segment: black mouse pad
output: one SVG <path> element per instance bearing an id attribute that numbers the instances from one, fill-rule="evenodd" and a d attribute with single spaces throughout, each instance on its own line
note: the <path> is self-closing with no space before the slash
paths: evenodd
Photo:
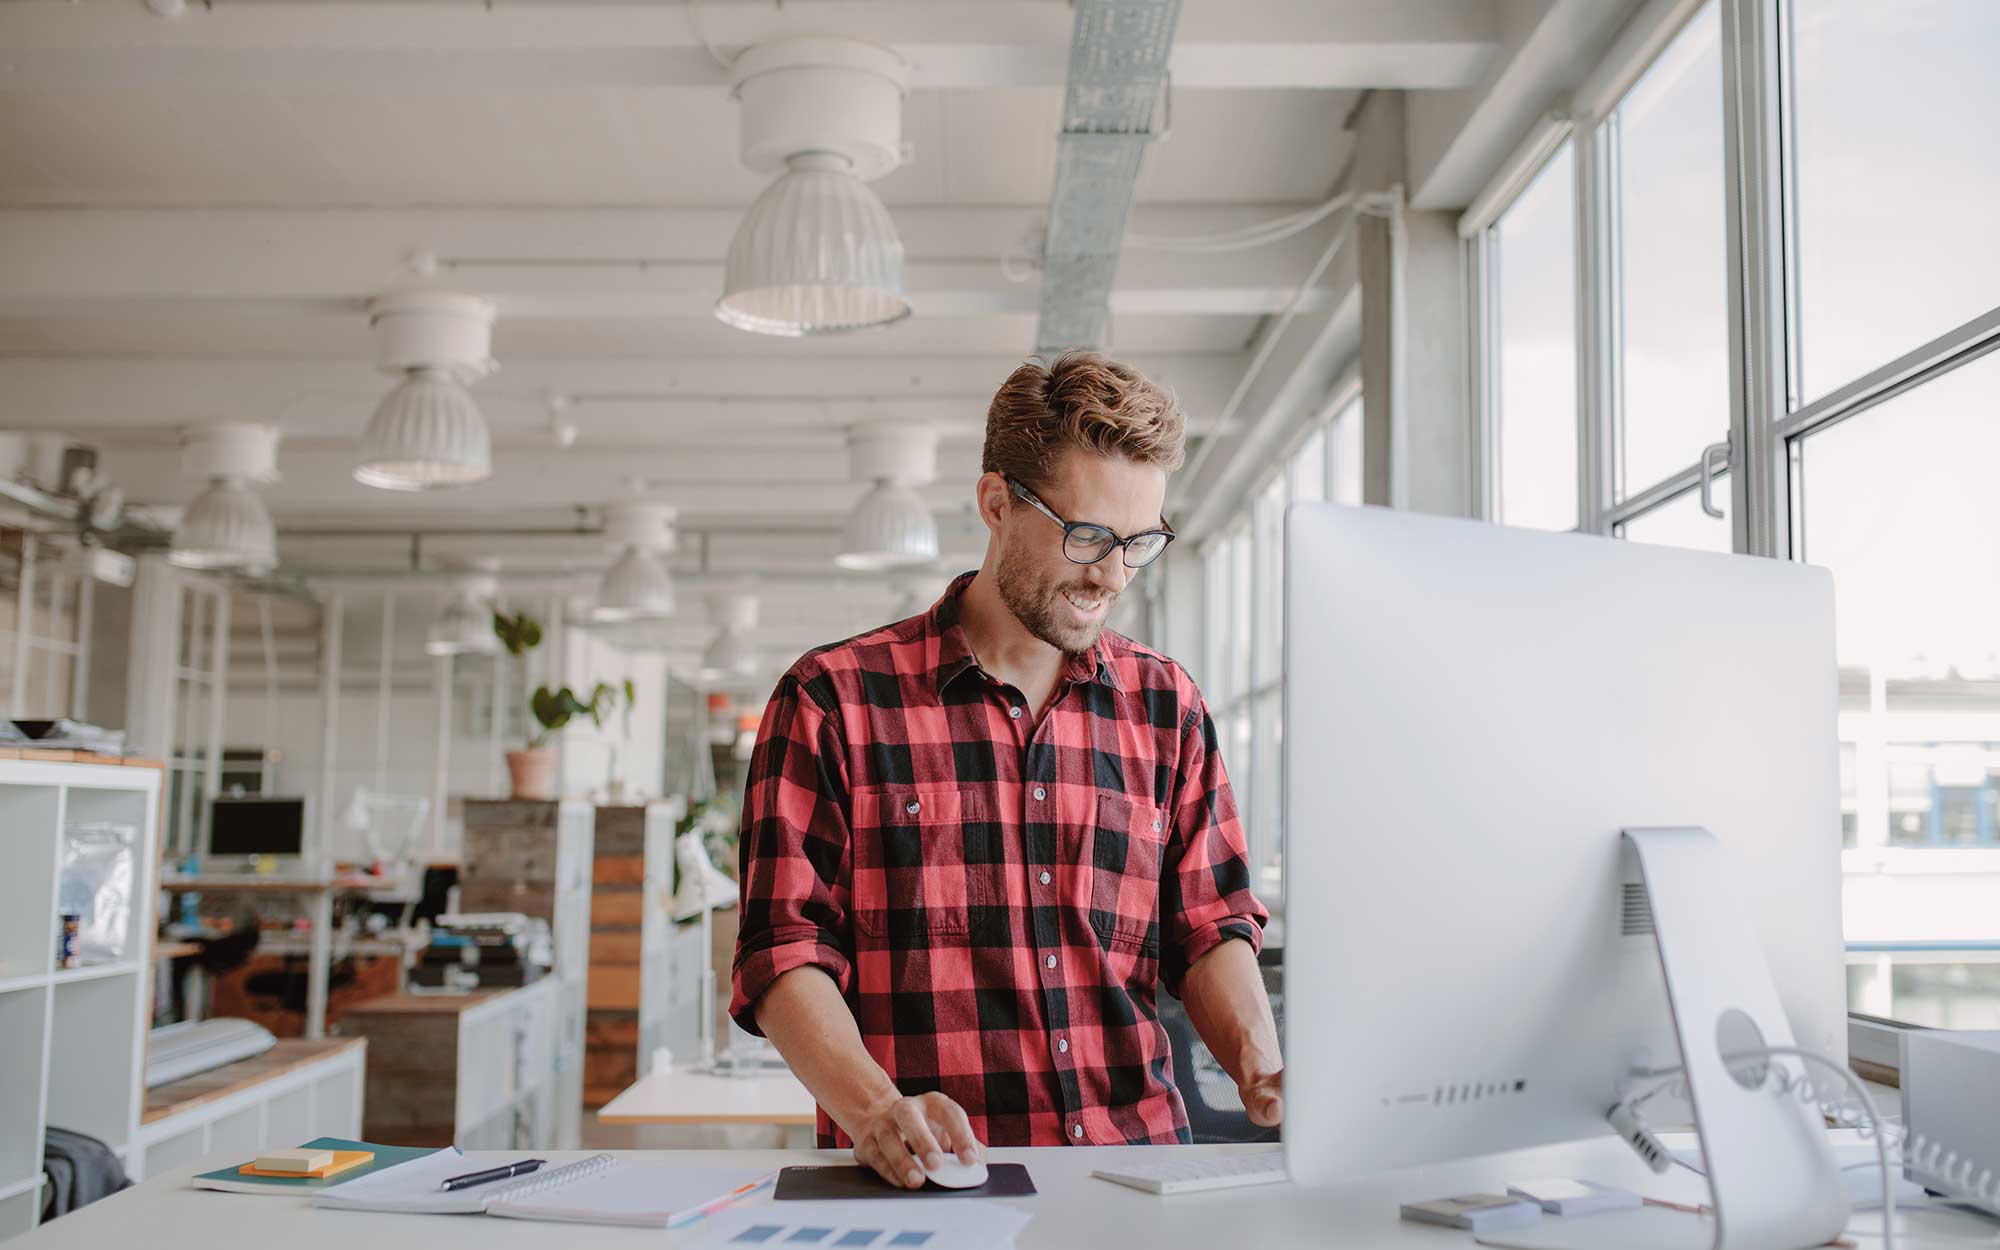
<path id="1" fill-rule="evenodd" d="M 781 1169 L 773 1200 L 845 1200 L 867 1198 L 1017 1197 L 1033 1195 L 1038 1192 L 1024 1165 L 1016 1163 L 989 1163 L 987 1181 L 981 1187 L 950 1189 L 928 1183 L 916 1191 L 892 1186 L 871 1169 L 859 1166 L 794 1166 Z"/>

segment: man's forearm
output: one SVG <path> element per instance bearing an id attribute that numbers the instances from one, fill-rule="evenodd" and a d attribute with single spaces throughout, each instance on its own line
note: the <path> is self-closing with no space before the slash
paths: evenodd
<path id="1" fill-rule="evenodd" d="M 1182 985 L 1183 1001 L 1190 1019 L 1205 1045 L 1234 1081 L 1243 1085 L 1247 1075 L 1274 1072 L 1283 1066 L 1275 1021 L 1254 952 L 1246 941 L 1227 940 L 1210 949 L 1187 970 Z"/>
<path id="2" fill-rule="evenodd" d="M 809 966 L 792 969 L 773 982 L 756 1005 L 757 1024 L 816 1100 L 851 1138 L 873 1109 L 902 1096 L 892 1080 L 867 1051 L 853 1017 L 835 982 L 821 969 Z"/>

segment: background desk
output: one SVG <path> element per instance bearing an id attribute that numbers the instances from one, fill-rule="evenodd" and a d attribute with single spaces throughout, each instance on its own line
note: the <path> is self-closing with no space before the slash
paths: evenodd
<path id="1" fill-rule="evenodd" d="M 1091 1178 L 1090 1169 L 1144 1158 L 1159 1150 L 1229 1152 L 1243 1147 L 1141 1147 L 993 1150 L 993 1161 L 1024 1163 L 1042 1192 L 1034 1199 L 1007 1200 L 1035 1216 L 1015 1242 L 1019 1250 L 1142 1245 L 1151 1250 L 1213 1250 L 1251 1245 L 1260 1250 L 1363 1250 L 1474 1245 L 1468 1233 L 1398 1221 L 1400 1202 L 1503 1186 L 1507 1180 L 1573 1174 L 1636 1188 L 1651 1196 L 1698 1202 L 1706 1193 L 1701 1179 L 1681 1169 L 1656 1178 L 1619 1141 L 1603 1139 L 1367 1177 L 1321 1189 L 1279 1185 L 1160 1198 Z M 45 1226 L 10 1244 L 10 1250 L 91 1250 L 142 1245 L 149 1250 L 212 1250 L 219 1243 L 303 1250 L 349 1250 L 362 1243 L 374 1250 L 553 1250 L 587 1241 L 592 1247 L 669 1250 L 699 1237 L 698 1227 L 669 1233 L 643 1229 L 589 1228 L 525 1221 L 312 1210 L 303 1200 L 233 1195 L 185 1189 L 188 1174 L 241 1160 L 232 1154 L 171 1172 Z M 851 1162 L 844 1152 L 790 1151 L 622 1152 L 621 1157 L 652 1163 L 772 1168 L 791 1163 Z M 1992 1233 L 1992 1225 L 1958 1215 L 1914 1211 L 1905 1226 L 1958 1235 Z M 469 1154 L 467 1166 L 506 1160 L 499 1152 Z M 552 1165 L 584 1156 L 550 1153 Z M 1862 1248 L 1878 1247 L 1880 1238 L 1861 1236 Z M 1868 1214 L 1859 1221 L 1873 1228 L 1880 1217 Z"/>
<path id="2" fill-rule="evenodd" d="M 304 1037 L 314 1041 L 324 1037 L 332 938 L 332 899 L 337 892 L 380 888 L 385 879 L 365 876 L 315 877 L 262 876 L 254 874 L 212 874 L 200 875 L 166 874 L 159 880 L 161 890 L 183 892 L 294 895 L 307 898 L 310 926 Z"/>
<path id="3" fill-rule="evenodd" d="M 605 1124 L 745 1125 L 776 1126 L 785 1130 L 788 1145 L 810 1146 L 816 1119 L 816 1104 L 807 1089 L 788 1071 L 749 1077 L 716 1075 L 685 1068 L 666 1068 L 657 1070 L 625 1090 L 598 1112 L 598 1119 Z"/>

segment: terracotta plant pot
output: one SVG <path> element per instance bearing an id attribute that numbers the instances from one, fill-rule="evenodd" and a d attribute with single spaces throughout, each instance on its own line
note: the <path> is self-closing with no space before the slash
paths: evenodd
<path id="1" fill-rule="evenodd" d="M 543 801 L 553 799 L 553 775 L 555 763 L 555 751 L 545 747 L 507 752 L 506 759 L 511 779 L 513 799 Z"/>

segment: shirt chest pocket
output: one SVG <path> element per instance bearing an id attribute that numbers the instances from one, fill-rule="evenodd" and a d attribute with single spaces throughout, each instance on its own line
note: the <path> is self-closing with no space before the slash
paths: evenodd
<path id="1" fill-rule="evenodd" d="M 941 938 L 964 938 L 1004 914 L 1003 845 L 987 794 L 953 787 L 886 786 L 858 788 L 853 794 L 852 825 L 854 871 L 851 896 L 855 928 L 861 936 L 899 945 L 920 946 Z"/>
<path id="2" fill-rule="evenodd" d="M 1090 921 L 1098 936 L 1112 946 L 1157 956 L 1160 883 L 1167 838 L 1165 813 L 1158 807 L 1121 795 L 1100 794 L 1090 841 Z"/>

